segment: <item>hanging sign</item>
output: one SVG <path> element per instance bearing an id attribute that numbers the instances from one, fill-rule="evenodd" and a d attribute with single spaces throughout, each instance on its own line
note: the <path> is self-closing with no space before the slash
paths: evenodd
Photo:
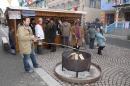
<path id="1" fill-rule="evenodd" d="M 23 16 L 35 16 L 36 15 L 35 11 L 25 10 L 23 10 L 22 13 Z"/>
<path id="2" fill-rule="evenodd" d="M 21 19 L 21 16 L 20 11 L 8 11 L 9 20 L 10 19 Z"/>

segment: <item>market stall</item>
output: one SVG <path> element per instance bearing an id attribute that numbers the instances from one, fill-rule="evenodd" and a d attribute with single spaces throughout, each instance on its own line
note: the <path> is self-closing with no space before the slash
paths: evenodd
<path id="1" fill-rule="evenodd" d="M 18 25 L 21 21 L 22 16 L 29 16 L 31 18 L 35 18 L 36 22 L 38 19 L 39 18 L 44 18 L 42 19 L 51 18 L 53 17 L 54 18 L 56 23 L 58 24 L 58 20 L 64 21 L 62 20 L 66 18 L 68 19 L 68 20 L 71 24 L 72 25 L 73 25 L 75 20 L 77 19 L 81 19 L 82 18 L 82 14 L 85 14 L 85 12 L 74 11 L 64 10 L 49 9 L 37 8 L 21 7 L 7 7 L 5 14 L 6 16 L 7 22 L 9 27 L 13 27 L 15 31 L 15 35 L 16 47 L 16 51 L 19 51 L 18 42 L 18 40 L 16 36 L 17 27 Z M 58 33 L 57 36 L 55 40 L 56 40 L 56 43 L 61 44 L 61 37 Z M 43 44 L 43 47 L 46 47 L 46 44 Z M 38 43 L 35 43 L 35 49 L 37 44 Z"/>

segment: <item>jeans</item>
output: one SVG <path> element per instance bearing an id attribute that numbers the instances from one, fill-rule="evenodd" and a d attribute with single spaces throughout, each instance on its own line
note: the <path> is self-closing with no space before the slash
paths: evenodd
<path id="1" fill-rule="evenodd" d="M 69 47 L 70 44 L 69 40 L 69 36 L 62 36 L 62 43 L 63 45 L 68 45 Z M 66 43 L 67 43 L 68 44 L 66 44 Z"/>
<path id="2" fill-rule="evenodd" d="M 93 49 L 94 48 L 94 44 L 95 38 L 90 38 L 89 48 Z"/>
<path id="3" fill-rule="evenodd" d="M 31 69 L 29 63 L 29 59 L 31 58 L 33 65 L 33 67 L 38 67 L 39 64 L 38 64 L 36 60 L 36 56 L 33 48 L 30 49 L 32 49 L 31 54 L 23 54 L 24 57 L 23 60 L 25 71 L 29 71 Z"/>
<path id="4" fill-rule="evenodd" d="M 15 54 L 15 45 L 12 45 L 11 48 L 11 53 L 14 54 Z"/>

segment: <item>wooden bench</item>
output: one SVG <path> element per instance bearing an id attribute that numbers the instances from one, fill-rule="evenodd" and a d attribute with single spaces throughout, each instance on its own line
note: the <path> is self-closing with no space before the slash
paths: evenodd
<path id="1" fill-rule="evenodd" d="M 8 51 L 9 49 L 9 43 L 6 37 L 1 37 L 2 41 L 2 44 L 4 51 Z"/>

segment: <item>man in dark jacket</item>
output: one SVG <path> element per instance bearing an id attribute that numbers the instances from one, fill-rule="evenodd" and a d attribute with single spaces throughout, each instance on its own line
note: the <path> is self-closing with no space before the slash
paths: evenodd
<path id="1" fill-rule="evenodd" d="M 90 29 L 88 31 L 90 39 L 89 47 L 90 49 L 94 49 L 94 47 L 95 35 L 96 35 L 95 32 L 94 24 L 91 24 Z"/>
<path id="2" fill-rule="evenodd" d="M 33 34 L 34 36 L 35 34 L 35 25 L 36 27 L 35 19 L 33 18 L 31 18 L 31 21 L 29 25 L 31 27 Z"/>
<path id="3" fill-rule="evenodd" d="M 50 21 L 50 38 L 52 43 L 55 43 L 56 34 L 57 26 L 55 22 L 54 23 L 54 18 L 51 18 Z M 55 52 L 56 50 L 56 44 L 52 44 L 51 46 L 52 48 L 51 52 Z"/>
<path id="4" fill-rule="evenodd" d="M 45 35 L 45 42 L 50 43 L 51 42 L 50 35 L 50 19 L 48 19 L 46 20 L 45 31 L 44 29 Z M 48 49 L 51 49 L 51 45 L 49 43 L 48 45 Z"/>

